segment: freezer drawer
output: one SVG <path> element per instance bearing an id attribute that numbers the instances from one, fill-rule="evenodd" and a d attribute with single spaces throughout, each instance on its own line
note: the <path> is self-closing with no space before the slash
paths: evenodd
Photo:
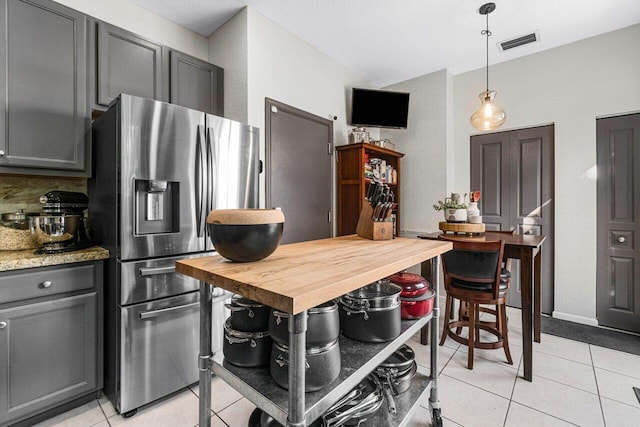
<path id="1" fill-rule="evenodd" d="M 186 275 L 175 273 L 175 262 L 182 259 L 194 258 L 214 255 L 215 252 L 203 253 L 172 257 L 158 258 L 142 261 L 118 262 L 120 280 L 119 305 L 127 305 L 186 293 L 199 290 L 199 281 Z"/>
<path id="2" fill-rule="evenodd" d="M 139 304 L 118 308 L 121 319 L 120 342 L 120 368 L 118 386 L 118 410 L 122 413 L 130 411 L 198 381 L 198 369 L 197 364 L 199 344 L 199 292 L 192 293 Z M 223 324 L 226 314 L 223 301 L 231 296 L 220 289 L 215 289 L 213 304 L 213 331 L 212 352 L 222 350 Z"/>

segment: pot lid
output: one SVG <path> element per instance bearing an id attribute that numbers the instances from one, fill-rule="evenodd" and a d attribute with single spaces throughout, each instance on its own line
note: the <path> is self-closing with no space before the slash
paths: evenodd
<path id="1" fill-rule="evenodd" d="M 378 366 L 383 367 L 401 369 L 409 367 L 414 362 L 415 358 L 415 354 L 412 348 L 405 344 L 404 344 L 399 348 L 389 357 L 385 361 Z"/>
<path id="2" fill-rule="evenodd" d="M 392 275 L 388 278 L 391 282 L 396 284 L 402 287 L 406 290 L 417 290 L 422 289 L 429 286 L 428 281 L 423 277 L 417 274 L 405 272 L 400 272 Z"/>
<path id="3" fill-rule="evenodd" d="M 427 289 L 425 293 L 417 296 L 400 296 L 400 300 L 402 301 L 415 302 L 419 302 L 431 299 L 435 297 L 435 291 L 431 289 Z"/>
<path id="4" fill-rule="evenodd" d="M 25 221 L 31 216 L 36 216 L 40 213 L 32 212 L 26 212 L 25 213 L 23 209 L 19 209 L 14 212 L 2 213 L 1 216 L 2 221 L 14 221 L 19 222 Z"/>

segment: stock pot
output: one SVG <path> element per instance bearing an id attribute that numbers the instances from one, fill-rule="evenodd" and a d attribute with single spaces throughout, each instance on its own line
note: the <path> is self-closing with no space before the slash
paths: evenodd
<path id="1" fill-rule="evenodd" d="M 401 287 L 386 281 L 380 280 L 344 295 L 340 298 L 339 303 L 340 326 L 344 335 L 352 339 L 363 342 L 384 342 L 392 340 L 398 337 L 401 331 L 400 300 Z"/>
<path id="2" fill-rule="evenodd" d="M 229 303 L 224 305 L 231 311 L 230 322 L 230 327 L 235 330 L 246 332 L 262 332 L 268 330 L 268 326 L 269 316 L 271 309 L 270 307 L 244 297 L 238 295 L 234 295 Z"/>
<path id="3" fill-rule="evenodd" d="M 232 328 L 230 324 L 230 319 L 227 319 L 224 325 L 223 355 L 228 362 L 240 367 L 255 367 L 264 366 L 268 364 L 271 351 L 272 341 L 267 331 L 263 332 L 248 332 L 238 331 Z"/>
<path id="4" fill-rule="evenodd" d="M 338 340 L 324 346 L 307 348 L 305 352 L 305 392 L 310 392 L 322 389 L 336 380 L 340 372 L 341 366 L 340 349 Z M 270 373 L 277 384 L 286 389 L 288 388 L 289 347 L 274 341 L 271 353 L 270 366 Z"/>
<path id="5" fill-rule="evenodd" d="M 333 342 L 338 338 L 340 330 L 340 324 L 337 305 L 333 300 L 307 310 L 307 318 L 306 347 L 321 347 Z M 289 341 L 288 322 L 288 314 L 272 308 L 269 320 L 269 331 L 274 341 L 287 346 Z"/>

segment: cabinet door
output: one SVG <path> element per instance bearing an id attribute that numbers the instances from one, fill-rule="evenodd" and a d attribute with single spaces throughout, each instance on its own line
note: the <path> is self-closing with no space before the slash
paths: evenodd
<path id="1" fill-rule="evenodd" d="M 87 16 L 51 1 L 39 0 L 0 0 L 0 100 L 0 172 L 46 174 L 42 169 L 65 170 L 81 172 L 87 169 L 89 154 L 87 150 L 90 124 L 87 91 L 87 49 L 86 44 Z"/>
<path id="2" fill-rule="evenodd" d="M 41 302 L 0 310 L 0 397 L 0 426 L 10 420 L 14 420 L 42 409 L 46 409 L 64 401 L 95 389 L 98 384 L 97 352 L 98 344 L 98 336 L 96 316 L 97 304 L 97 293 L 92 293 Z"/>
<path id="3" fill-rule="evenodd" d="M 111 101 L 121 93 L 157 100 L 164 100 L 162 66 L 162 46 L 129 32 L 99 21 L 98 25 L 97 80 L 97 103 L 103 106 L 108 106 Z"/>
<path id="4" fill-rule="evenodd" d="M 203 61 L 180 52 L 170 51 L 171 76 L 170 93 L 170 102 L 178 105 L 221 116 L 224 114 L 223 81 L 223 69 L 212 64 Z"/>

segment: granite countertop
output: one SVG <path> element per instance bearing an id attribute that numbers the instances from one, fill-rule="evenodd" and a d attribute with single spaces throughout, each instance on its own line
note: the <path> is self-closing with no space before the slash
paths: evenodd
<path id="1" fill-rule="evenodd" d="M 47 266 L 62 265 L 72 263 L 105 259 L 109 258 L 109 251 L 99 246 L 94 246 L 85 249 L 57 254 L 35 254 L 33 249 L 16 251 L 0 251 L 0 272 Z"/>

